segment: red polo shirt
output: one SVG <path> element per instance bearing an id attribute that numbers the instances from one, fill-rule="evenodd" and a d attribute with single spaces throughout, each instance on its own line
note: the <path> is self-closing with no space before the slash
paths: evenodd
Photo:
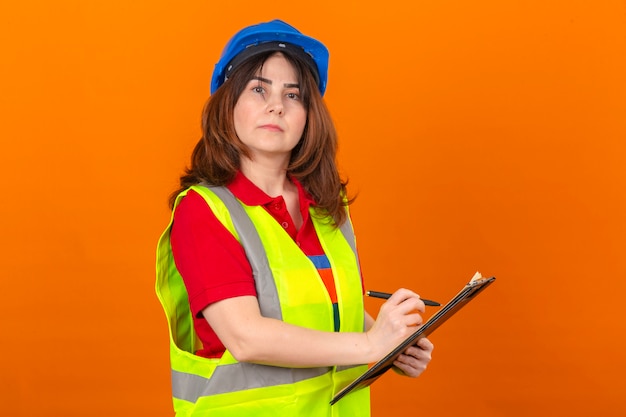
<path id="1" fill-rule="evenodd" d="M 174 260 L 187 288 L 195 329 L 204 347 L 195 354 L 206 357 L 221 357 L 225 348 L 201 313 L 209 304 L 232 297 L 251 295 L 256 296 L 254 281 L 251 268 L 242 246 L 216 217 L 203 198 L 197 192 L 189 191 L 176 208 L 171 233 L 171 243 Z M 315 256 L 324 254 L 309 214 L 309 207 L 315 203 L 297 180 L 291 179 L 298 189 L 300 209 L 303 221 L 301 228 L 297 231 L 282 196 L 270 197 L 239 172 L 235 178 L 227 187 L 243 203 L 250 206 L 263 206 L 286 231 L 307 256 Z M 332 273 L 321 275 L 333 303 L 337 302 L 336 293 Z"/>

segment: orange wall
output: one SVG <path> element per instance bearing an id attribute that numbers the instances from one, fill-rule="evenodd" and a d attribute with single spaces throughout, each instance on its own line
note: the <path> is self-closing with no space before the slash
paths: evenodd
<path id="1" fill-rule="evenodd" d="M 387 374 L 373 385 L 374 416 L 410 414 L 484 416 L 625 416 L 626 326 L 621 306 L 626 284 L 626 208 L 626 4 L 622 1 L 394 1 L 375 7 L 355 2 L 320 1 L 273 4 L 194 1 L 26 1 L 0 5 L 1 201 L 2 259 L 0 302 L 0 403 L 5 416 L 171 416 L 166 323 L 153 291 L 155 243 L 168 218 L 167 201 L 199 135 L 199 113 L 208 94 L 211 69 L 229 35 L 244 25 L 278 16 L 326 42 L 332 52 L 328 101 L 341 135 L 340 164 L 358 198 L 352 209 L 368 288 L 389 291 L 405 285 L 430 298 L 446 301 L 478 270 L 499 280 L 431 338 L 436 346 L 431 367 L 418 381 Z M 368 299 L 368 306 L 375 312 L 381 301 Z"/>

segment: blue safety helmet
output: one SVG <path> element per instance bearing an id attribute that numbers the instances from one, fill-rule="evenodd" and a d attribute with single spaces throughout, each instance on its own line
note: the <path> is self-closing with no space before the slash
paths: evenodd
<path id="1" fill-rule="evenodd" d="M 267 51 L 285 51 L 302 59 L 311 69 L 316 79 L 320 93 L 324 95 L 327 82 L 329 52 L 323 44 L 315 39 L 304 35 L 294 27 L 280 20 L 272 20 L 272 21 L 246 27 L 234 35 L 226 45 L 219 60 L 216 64 L 213 72 L 211 84 L 211 95 L 225 82 L 232 70 L 251 57 Z"/>

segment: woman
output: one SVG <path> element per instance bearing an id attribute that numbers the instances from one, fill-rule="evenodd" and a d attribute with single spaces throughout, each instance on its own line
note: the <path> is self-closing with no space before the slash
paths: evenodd
<path id="1" fill-rule="evenodd" d="M 213 74 L 211 95 L 202 115 L 203 136 L 193 151 L 191 166 L 181 178 L 181 187 L 172 197 L 173 219 L 159 242 L 157 292 L 167 314 L 170 327 L 174 407 L 178 415 L 369 416 L 369 389 L 354 391 L 331 407 L 328 402 L 341 388 L 390 351 L 422 322 L 423 303 L 417 294 L 405 289 L 398 290 L 381 308 L 376 321 L 364 311 L 362 283 L 352 229 L 347 209 L 346 186 L 340 179 L 335 163 L 336 131 L 322 97 L 326 89 L 328 53 L 324 45 L 283 22 L 276 20 L 241 29 L 226 46 Z M 398 372 L 415 377 L 423 372 L 430 360 L 433 345 L 425 338 L 395 361 Z"/>

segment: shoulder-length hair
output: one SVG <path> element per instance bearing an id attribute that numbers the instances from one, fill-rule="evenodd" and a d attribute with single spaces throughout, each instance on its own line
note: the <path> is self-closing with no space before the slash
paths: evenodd
<path id="1" fill-rule="evenodd" d="M 330 216 L 335 225 L 340 226 L 347 218 L 345 207 L 354 200 L 346 197 L 346 181 L 342 181 L 336 165 L 337 135 L 333 121 L 317 87 L 314 76 L 303 61 L 287 53 L 282 53 L 295 68 L 300 86 L 300 94 L 307 112 L 307 122 L 301 139 L 292 151 L 287 170 L 287 174 L 297 179 L 314 199 L 316 214 L 321 217 Z M 202 182 L 219 186 L 226 185 L 233 180 L 240 167 L 241 156 L 250 157 L 249 148 L 237 137 L 234 126 L 234 108 L 239 97 L 250 80 L 256 75 L 266 61 L 274 52 L 270 52 L 251 58 L 233 71 L 230 77 L 209 99 L 205 105 L 202 114 L 202 136 L 192 152 L 191 165 L 180 178 L 180 188 L 170 195 L 170 207 L 172 207 L 178 194 L 189 187 Z"/>

